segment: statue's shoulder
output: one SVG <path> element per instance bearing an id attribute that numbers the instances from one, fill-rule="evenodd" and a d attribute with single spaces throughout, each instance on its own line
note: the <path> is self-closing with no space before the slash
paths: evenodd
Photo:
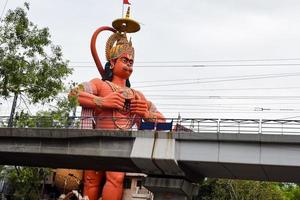
<path id="1" fill-rule="evenodd" d="M 102 87 L 106 84 L 105 81 L 101 80 L 103 79 L 97 78 L 95 78 L 91 80 L 90 83 L 91 83 L 97 87 L 97 88 L 101 88 Z"/>
<path id="2" fill-rule="evenodd" d="M 93 79 L 89 82 L 102 84 L 105 82 L 101 79 L 99 78 L 95 78 Z"/>
<path id="3" fill-rule="evenodd" d="M 146 99 L 144 95 L 141 91 L 133 89 L 132 89 L 134 92 L 136 96 L 138 96 L 139 99 Z"/>

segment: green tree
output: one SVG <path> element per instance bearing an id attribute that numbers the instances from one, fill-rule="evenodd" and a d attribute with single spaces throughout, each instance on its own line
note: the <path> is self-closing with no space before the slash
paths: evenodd
<path id="1" fill-rule="evenodd" d="M 40 103 L 52 101 L 54 96 L 64 89 L 64 85 L 63 80 L 73 71 L 67 67 L 68 62 L 63 59 L 62 51 L 60 47 L 51 42 L 48 28 L 40 28 L 28 19 L 27 12 L 29 9 L 29 4 L 25 3 L 23 8 L 19 7 L 14 10 L 9 10 L 7 14 L 1 22 L 0 27 L 0 96 L 6 98 L 14 96 L 14 103 L 16 102 L 18 95 L 23 94 L 27 96 L 33 103 Z M 13 105 L 12 113 L 14 114 L 14 110 L 15 106 Z"/>
<path id="2" fill-rule="evenodd" d="M 68 98 L 64 97 L 59 99 L 56 103 L 57 104 L 56 106 L 52 106 L 52 108 L 45 111 L 39 111 L 34 115 L 36 116 L 32 116 L 27 112 L 23 110 L 21 112 L 17 112 L 15 118 L 14 127 L 25 128 L 23 127 L 34 128 L 66 128 L 70 127 L 75 128 L 79 126 L 79 119 L 74 119 L 73 116 L 70 116 L 70 113 L 73 112 L 77 105 L 77 101 L 76 98 Z"/>
<path id="3" fill-rule="evenodd" d="M 69 113 L 76 107 L 77 103 L 76 99 L 69 99 L 64 97 L 57 100 L 57 105 L 53 108 L 46 111 L 41 111 L 37 112 L 35 116 L 31 116 L 28 112 L 22 110 L 21 112 L 17 113 L 14 123 L 14 127 L 44 127 L 48 128 L 50 127 L 59 128 L 72 126 L 73 127 L 77 125 L 79 121 L 75 122 L 69 117 Z M 9 180 L 10 184 L 13 188 L 12 198 L 15 200 L 21 200 L 23 199 L 28 200 L 36 200 L 40 199 L 43 193 L 43 185 L 46 176 L 50 173 L 50 169 L 44 168 L 21 167 L 17 166 L 18 167 L 11 168 L 5 172 L 6 176 Z M 0 167 L 0 173 L 1 171 L 1 165 Z M 1 178 L 1 172 L 0 175 Z"/>
<path id="4" fill-rule="evenodd" d="M 284 184 L 280 184 L 280 187 L 284 194 L 285 198 L 285 200 L 299 200 L 300 198 L 300 188 L 298 184 L 288 183 L 282 183 Z"/>
<path id="5" fill-rule="evenodd" d="M 59 92 L 65 89 L 63 80 L 73 71 L 67 67 L 68 62 L 63 59 L 62 51 L 60 47 L 53 44 L 51 40 L 48 28 L 39 28 L 33 22 L 29 21 L 27 14 L 29 10 L 29 4 L 25 2 L 24 7 L 13 10 L 9 10 L 7 14 L 1 22 L 0 27 L 0 97 L 7 98 L 14 96 L 14 104 L 20 95 L 26 95 L 32 104 L 39 103 L 49 103 L 55 100 L 58 108 L 50 111 L 41 111 L 37 113 L 38 118 L 30 116 L 27 112 L 21 111 L 17 114 L 17 120 L 13 123 L 18 127 L 36 127 L 37 123 L 41 127 L 46 127 L 53 126 L 53 119 L 60 122 L 55 126 L 66 126 L 70 110 L 77 104 L 74 100 L 69 102 L 66 98 L 56 101 L 57 96 Z M 14 189 L 13 199 L 40 199 L 44 178 L 49 173 L 49 169 L 41 168 L 19 167 L 11 168 L 5 171 L 6 176 L 9 180 Z M 51 118 L 51 123 L 40 120 L 46 117 Z M 4 167 L 1 167 L 0 171 L 4 171 Z M 11 112 L 14 113 L 14 108 Z"/>
<path id="6" fill-rule="evenodd" d="M 281 189 L 277 183 L 266 182 L 252 181 L 241 180 L 219 179 L 208 179 L 202 183 L 200 188 L 199 195 L 196 199 L 199 200 L 286 200 L 284 193 Z"/>
<path id="7" fill-rule="evenodd" d="M 50 170 L 46 168 L 21 167 L 20 167 L 15 167 L 9 171 L 8 174 L 8 178 L 10 182 L 10 183 L 13 187 L 13 199 L 16 200 L 36 200 L 41 199 L 41 197 L 43 190 L 43 182 L 48 174 L 50 173 Z"/>

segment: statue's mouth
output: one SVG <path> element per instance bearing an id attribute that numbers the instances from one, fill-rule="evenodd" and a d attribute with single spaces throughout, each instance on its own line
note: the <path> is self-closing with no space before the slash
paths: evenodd
<path id="1" fill-rule="evenodd" d="M 127 72 L 132 73 L 133 70 L 131 68 L 127 67 L 123 67 L 123 70 Z"/>

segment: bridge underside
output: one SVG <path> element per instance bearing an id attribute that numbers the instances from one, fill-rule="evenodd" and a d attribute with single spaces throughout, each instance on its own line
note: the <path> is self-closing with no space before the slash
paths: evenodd
<path id="1" fill-rule="evenodd" d="M 179 166 L 185 171 L 188 170 L 194 173 L 196 177 L 201 177 L 199 176 L 214 178 L 242 179 L 245 180 L 269 181 L 284 182 L 289 182 L 300 183 L 300 176 L 298 175 L 300 171 L 300 167 L 285 166 L 259 165 L 248 164 L 230 163 L 220 163 L 210 162 L 212 163 L 206 162 L 198 162 L 192 161 L 190 162 L 179 162 Z"/>
<path id="2" fill-rule="evenodd" d="M 205 133 L 179 133 L 138 131 L 134 132 L 122 132 L 91 130 L 51 129 L 17 129 L 1 128 L 0 133 L 0 164 L 49 167 L 54 168 L 73 168 L 112 171 L 140 172 L 160 177 L 182 177 L 196 183 L 204 177 L 243 179 L 288 182 L 300 182 L 300 136 L 294 135 L 231 134 Z"/>

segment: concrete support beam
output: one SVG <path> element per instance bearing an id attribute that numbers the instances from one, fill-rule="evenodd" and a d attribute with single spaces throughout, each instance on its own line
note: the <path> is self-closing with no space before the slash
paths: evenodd
<path id="1" fill-rule="evenodd" d="M 198 194 L 198 186 L 189 182 L 184 179 L 170 178 L 148 177 L 146 177 L 145 181 L 144 186 L 154 194 L 154 200 L 188 200 L 192 199 L 192 196 L 194 196 Z"/>
<path id="2" fill-rule="evenodd" d="M 142 134 L 135 138 L 130 156 L 132 160 L 135 164 L 143 173 L 148 174 L 160 175 L 173 176 L 180 176 L 184 178 L 185 174 L 179 167 L 176 159 L 176 141 L 174 137 L 174 133 L 168 132 L 155 132 L 151 135 L 151 131 L 146 135 L 144 135 L 148 132 L 141 132 Z M 152 137 L 149 137 L 150 134 Z"/>
<path id="3" fill-rule="evenodd" d="M 176 147 L 176 143 L 175 134 L 171 132 L 158 132 L 155 141 L 153 148 L 152 160 L 156 165 L 163 173 L 164 174 L 168 176 L 179 177 L 185 177 L 185 174 L 183 170 L 179 167 L 177 162 Z"/>

